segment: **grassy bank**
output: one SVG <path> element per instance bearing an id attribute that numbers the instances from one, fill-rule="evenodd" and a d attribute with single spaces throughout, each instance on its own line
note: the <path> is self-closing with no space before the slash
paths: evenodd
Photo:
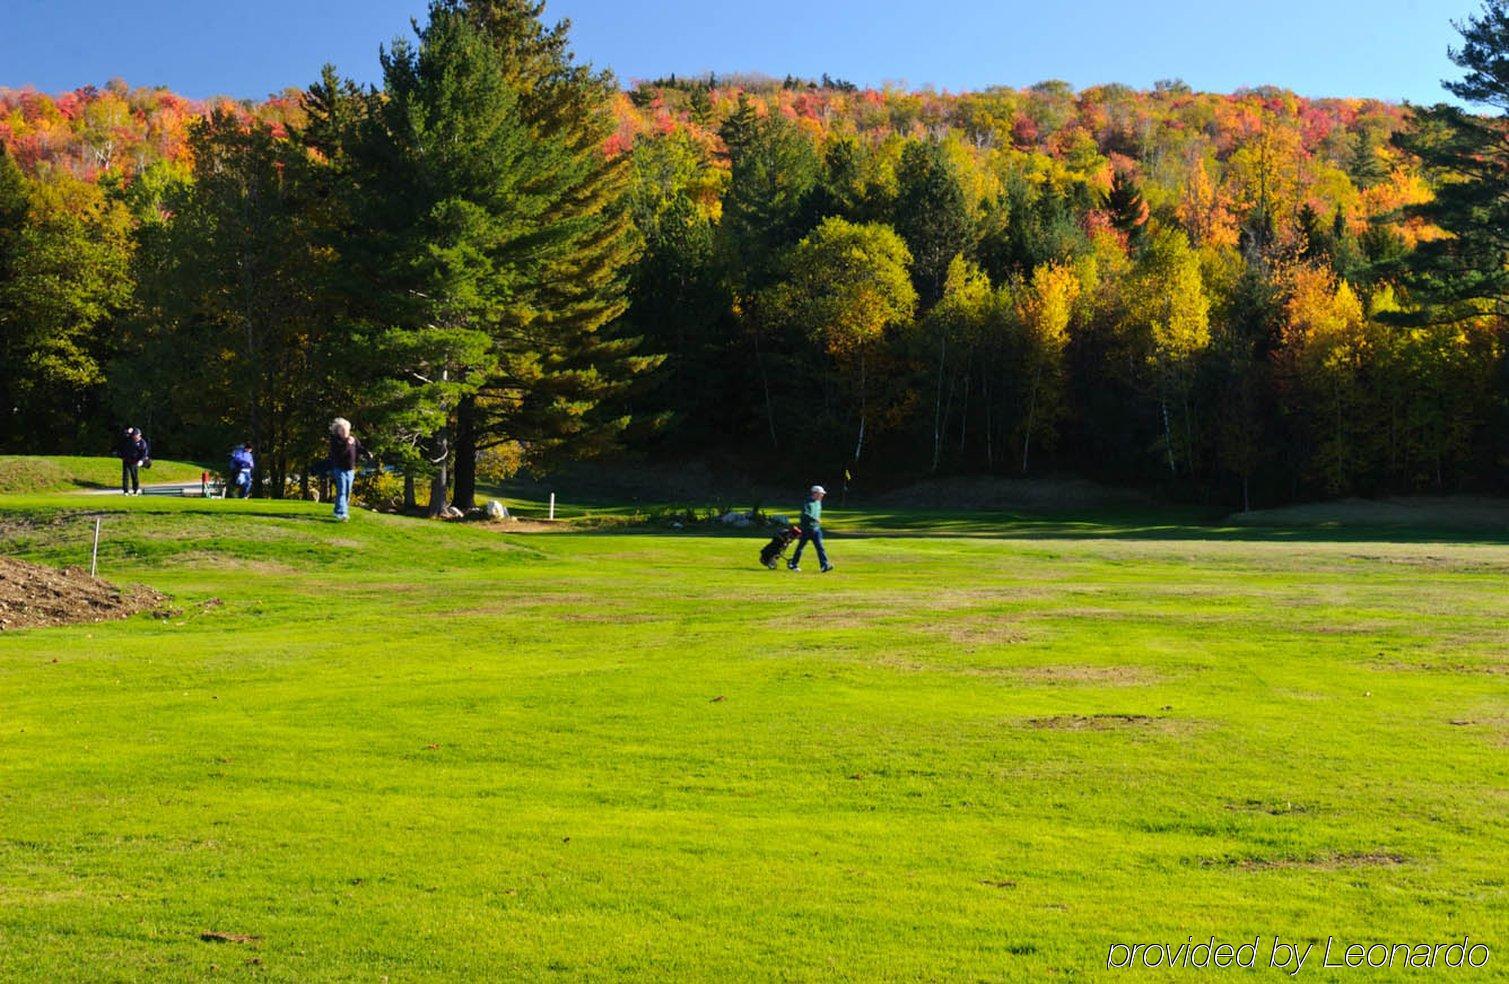
<path id="1" fill-rule="evenodd" d="M 113 457 L 41 456 L 0 455 L 0 494 L 33 494 L 103 488 L 120 488 L 121 462 Z M 170 461 L 153 461 L 153 467 L 139 471 L 141 483 L 159 482 L 164 483 L 198 481 L 203 467 L 193 463 Z"/>

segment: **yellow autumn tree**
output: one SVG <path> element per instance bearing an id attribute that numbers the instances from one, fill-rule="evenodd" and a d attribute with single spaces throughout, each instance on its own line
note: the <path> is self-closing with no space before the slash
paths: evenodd
<path id="1" fill-rule="evenodd" d="M 1211 178 L 1203 156 L 1196 158 L 1190 170 L 1177 211 L 1178 217 L 1196 245 L 1203 247 L 1235 247 L 1239 239 L 1236 220 Z"/>
<path id="2" fill-rule="evenodd" d="M 856 379 L 858 399 L 858 435 L 852 459 L 858 461 L 863 453 L 869 410 L 866 367 L 870 357 L 884 339 L 887 330 L 912 324 L 918 298 L 910 278 L 911 254 L 898 233 L 882 224 L 856 224 L 837 217 L 826 219 L 793 249 L 787 259 L 788 278 L 769 290 L 762 306 L 797 330 L 805 330 L 833 357 L 839 368 Z"/>
<path id="3" fill-rule="evenodd" d="M 1330 493 L 1350 490 L 1369 445 L 1365 432 L 1370 415 L 1365 410 L 1364 374 L 1374 355 L 1369 320 L 1355 291 L 1328 269 L 1301 264 L 1286 272 L 1288 296 L 1284 306 L 1282 362 L 1291 377 L 1290 411 L 1311 438 L 1312 465 Z"/>
<path id="4" fill-rule="evenodd" d="M 1210 344 L 1210 302 L 1202 276 L 1200 259 L 1181 230 L 1162 230 L 1154 234 L 1139 257 L 1129 286 L 1128 311 L 1145 340 L 1145 360 L 1151 371 L 1164 429 L 1164 449 L 1171 474 L 1177 474 L 1180 451 L 1192 469 L 1194 424 L 1188 400 L 1198 357 Z M 1172 418 L 1176 410 L 1182 414 L 1182 435 L 1177 436 Z"/>
<path id="5" fill-rule="evenodd" d="M 959 377 L 961 363 L 966 377 L 973 352 L 995 307 L 995 295 L 988 278 L 979 266 L 959 255 L 951 261 L 945 280 L 942 297 L 922 321 L 924 340 L 930 350 L 936 344 L 937 360 L 931 469 L 938 470 L 942 454 L 945 408 L 944 393 L 954 385 L 951 380 Z M 955 353 L 951 364 L 950 353 Z"/>
<path id="6" fill-rule="evenodd" d="M 1063 409 L 1064 352 L 1069 339 L 1069 325 L 1082 287 L 1073 270 L 1064 265 L 1050 263 L 1037 266 L 1028 282 L 1017 291 L 1015 311 L 1020 332 L 1025 387 L 1021 434 L 1023 473 L 1029 469 L 1031 444 L 1035 436 L 1046 442 L 1051 441 Z"/>

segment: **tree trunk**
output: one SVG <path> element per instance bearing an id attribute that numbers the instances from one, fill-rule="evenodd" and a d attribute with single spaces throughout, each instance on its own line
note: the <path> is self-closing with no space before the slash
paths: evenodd
<path id="1" fill-rule="evenodd" d="M 1030 442 L 1034 420 L 1036 395 L 1035 389 L 1031 396 L 1023 433 L 1023 445 L 1022 472 L 1027 474 L 1029 466 Z"/>
<path id="2" fill-rule="evenodd" d="M 450 436 L 450 421 L 448 408 L 442 406 L 443 422 L 434 439 L 432 462 L 436 469 L 431 481 L 427 515 L 431 518 L 441 517 L 447 507 L 448 469 L 451 449 Z M 449 381 L 449 370 L 441 370 L 441 381 Z"/>
<path id="3" fill-rule="evenodd" d="M 946 349 L 946 335 L 941 335 L 940 342 L 939 368 L 935 410 L 934 444 L 932 460 L 932 471 L 936 473 L 939 467 L 941 452 L 943 393 Z"/>
<path id="4" fill-rule="evenodd" d="M 1186 456 L 1190 475 L 1194 476 L 1196 472 L 1193 439 L 1194 430 L 1187 387 L 1183 397 L 1185 431 L 1186 437 Z"/>
<path id="5" fill-rule="evenodd" d="M 972 376 L 972 367 L 967 357 L 965 367 L 963 391 L 961 397 L 961 423 L 959 445 L 961 460 L 967 464 L 967 450 L 966 446 L 967 430 L 968 404 L 969 393 Z"/>
<path id="6" fill-rule="evenodd" d="M 417 511 L 417 502 L 415 480 L 412 466 L 405 467 L 404 478 L 404 511 L 410 513 Z"/>
<path id="7" fill-rule="evenodd" d="M 1160 402 L 1165 433 L 1166 448 L 1169 467 L 1172 475 L 1177 475 L 1168 407 L 1166 399 Z"/>
<path id="8" fill-rule="evenodd" d="M 458 403 L 455 443 L 455 456 L 453 506 L 464 511 L 475 508 L 476 459 L 477 448 L 476 423 L 476 401 L 474 396 L 466 396 Z"/>
<path id="9" fill-rule="evenodd" d="M 769 384 L 769 380 L 760 345 L 760 333 L 757 328 L 753 333 L 755 348 L 756 360 L 762 384 L 768 426 L 773 448 L 778 446 L 778 442 Z"/>
<path id="10" fill-rule="evenodd" d="M 987 463 L 988 470 L 993 471 L 994 466 L 993 455 L 993 433 L 992 410 L 989 383 L 989 377 L 988 373 L 981 379 L 984 390 L 985 428 Z"/>
<path id="11" fill-rule="evenodd" d="M 431 480 L 430 497 L 427 514 L 431 518 L 439 518 L 447 507 L 448 463 L 449 450 L 447 442 L 442 439 L 436 448 L 438 461 L 435 473 Z"/>
<path id="12" fill-rule="evenodd" d="M 1035 421 L 1035 408 L 1038 391 L 1039 377 L 1035 375 L 1029 391 L 1029 404 L 1024 428 L 1022 470 L 1024 474 L 1028 471 L 1029 461 L 1030 440 Z"/>
<path id="13" fill-rule="evenodd" d="M 858 438 L 853 461 L 860 461 L 864 440 L 867 409 L 865 369 L 865 359 L 863 353 L 860 357 L 860 390 L 861 402 Z"/>

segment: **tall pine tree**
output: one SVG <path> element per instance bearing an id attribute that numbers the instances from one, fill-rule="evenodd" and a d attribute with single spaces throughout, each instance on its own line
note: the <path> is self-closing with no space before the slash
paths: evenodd
<path id="1" fill-rule="evenodd" d="M 1424 317 L 1439 322 L 1469 319 L 1509 302 L 1509 0 L 1486 0 L 1482 12 L 1457 25 L 1465 43 L 1449 52 L 1453 62 L 1466 71 L 1464 78 L 1442 84 L 1463 102 L 1496 110 L 1498 115 L 1477 115 L 1447 103 L 1415 110 L 1412 128 L 1395 136 L 1397 145 L 1419 158 L 1436 184 L 1434 200 L 1406 208 L 1402 214 L 1439 226 L 1451 235 L 1422 242 L 1408 260 L 1409 285 L 1417 298 L 1427 303 Z"/>
<path id="2" fill-rule="evenodd" d="M 910 142 L 903 151 L 897 173 L 898 189 L 895 226 L 907 244 L 913 259 L 912 276 L 923 310 L 928 309 L 941 298 L 951 261 L 969 246 L 973 229 L 973 221 L 963 188 L 940 143 L 933 141 Z"/>
<path id="3" fill-rule="evenodd" d="M 603 154 L 604 143 L 617 126 L 611 110 L 616 87 L 612 76 L 575 62 L 569 44 L 569 20 L 546 27 L 542 0 L 440 0 L 431 15 L 457 14 L 479 28 L 498 56 L 502 77 L 516 96 L 516 106 L 538 154 L 528 189 L 539 205 L 527 234 L 532 253 L 527 286 L 528 308 L 493 323 L 489 329 L 497 342 L 498 366 L 458 408 L 455 503 L 463 509 L 474 505 L 477 451 L 505 442 L 518 442 L 536 462 L 560 451 L 586 455 L 607 445 L 626 422 L 623 405 L 638 377 L 656 361 L 637 353 L 637 339 L 614 336 L 612 328 L 627 308 L 627 275 L 641 245 L 629 213 L 629 160 Z"/>

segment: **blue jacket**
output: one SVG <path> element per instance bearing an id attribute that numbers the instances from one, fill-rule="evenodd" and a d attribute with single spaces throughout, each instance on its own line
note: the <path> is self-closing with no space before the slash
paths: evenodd
<path id="1" fill-rule="evenodd" d="M 250 471 L 254 469 L 254 461 L 252 453 L 243 446 L 239 446 L 233 450 L 231 457 L 231 472 Z"/>

